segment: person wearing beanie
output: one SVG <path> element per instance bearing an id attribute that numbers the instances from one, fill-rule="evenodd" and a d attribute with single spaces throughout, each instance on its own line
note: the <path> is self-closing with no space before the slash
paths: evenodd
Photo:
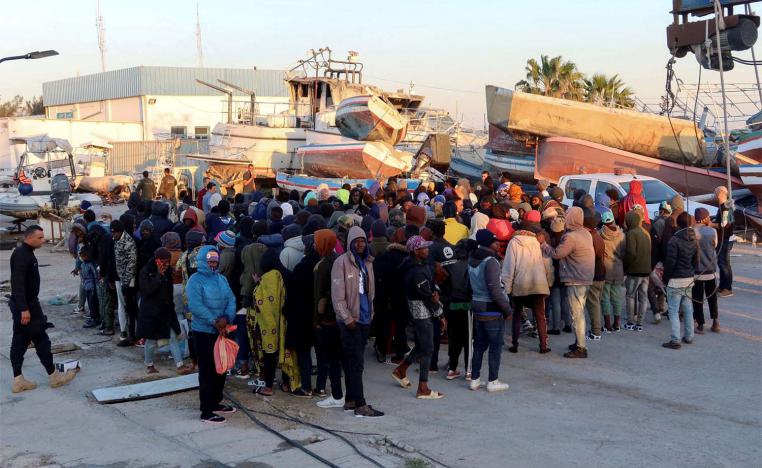
<path id="1" fill-rule="evenodd" d="M 693 318 L 697 322 L 696 333 L 703 334 L 705 322 L 703 303 L 706 297 L 712 322 L 711 332 L 719 332 L 718 304 L 716 290 L 717 253 L 716 248 L 718 244 L 717 232 L 712 226 L 711 216 L 706 208 L 697 208 L 694 213 L 696 224 L 694 228 L 698 245 L 698 263 L 696 269 L 695 281 L 692 290 Z"/>
<path id="2" fill-rule="evenodd" d="M 593 281 L 588 289 L 585 308 L 586 308 L 590 322 L 590 330 L 587 335 L 587 339 L 591 341 L 597 341 L 601 339 L 602 335 L 602 326 L 601 297 L 606 278 L 605 259 L 604 261 L 605 249 L 604 241 L 599 232 L 598 227 L 600 220 L 598 213 L 592 208 L 585 208 L 583 224 L 590 234 L 592 238 L 595 255 L 595 271 Z"/>
<path id="3" fill-rule="evenodd" d="M 214 239 L 220 255 L 218 269 L 219 274 L 223 275 L 228 281 L 228 284 L 230 284 L 235 273 L 235 248 L 236 235 L 232 230 L 219 232 Z"/>
<path id="4" fill-rule="evenodd" d="M 414 225 L 419 228 L 423 227 L 426 221 L 426 211 L 423 207 L 413 205 L 408 208 L 406 214 L 406 223 L 409 225 Z"/>
<path id="5" fill-rule="evenodd" d="M 515 232 L 507 246 L 501 270 L 501 280 L 507 293 L 511 299 L 511 304 L 514 311 L 512 322 L 512 345 L 508 350 L 513 353 L 517 353 L 518 348 L 522 317 L 521 310 L 525 307 L 533 311 L 540 343 L 540 353 L 546 353 L 550 352 L 547 341 L 547 326 L 545 312 L 545 301 L 550 293 L 549 287 L 553 277 L 553 272 L 548 270 L 552 262 L 545 262 L 540 244 L 537 239 L 537 233 L 541 232 L 538 222 L 529 221 L 540 214 L 536 211 L 529 211 L 525 217 L 522 228 Z"/>
<path id="6" fill-rule="evenodd" d="M 137 333 L 144 339 L 144 362 L 147 374 L 154 374 L 159 372 L 154 365 L 154 355 L 158 345 L 158 340 L 169 339 L 169 347 L 176 366 L 176 372 L 180 375 L 186 375 L 193 371 L 190 367 L 184 365 L 180 341 L 185 339 L 174 309 L 172 280 L 171 253 L 165 248 L 161 247 L 155 251 L 154 255 L 140 272 L 140 303 L 138 315 Z"/>
<path id="7" fill-rule="evenodd" d="M 695 230 L 691 227 L 692 219 L 689 213 L 683 212 L 677 218 L 677 230 L 672 237 L 669 242 L 664 262 L 663 280 L 666 286 L 668 309 L 671 331 L 670 341 L 663 344 L 663 347 L 671 349 L 681 349 L 681 322 L 679 317 L 682 312 L 684 319 L 682 323 L 684 329 L 682 339 L 682 343 L 689 344 L 693 343 L 694 333 L 690 290 L 695 282 L 694 278 L 699 261 L 699 253 Z"/>
<path id="8" fill-rule="evenodd" d="M 387 229 L 386 225 L 382 220 L 378 219 L 372 223 L 370 229 L 371 241 L 370 245 L 371 253 L 375 259 L 386 251 L 390 243 L 387 237 Z"/>
<path id="9" fill-rule="evenodd" d="M 564 287 L 560 277 L 560 267 L 559 260 L 555 259 L 551 259 L 554 274 L 550 289 L 549 305 L 551 310 L 548 316 L 548 335 L 560 335 L 562 330 L 567 333 L 572 333 L 570 313 L 566 303 L 564 299 L 565 295 Z M 548 227 L 548 237 L 547 242 L 554 248 L 559 245 L 565 230 L 565 219 L 559 216 L 553 218 Z"/>
<path id="10" fill-rule="evenodd" d="M 419 361 L 419 380 L 415 398 L 432 400 L 444 398 L 444 394 L 430 389 L 427 384 L 433 349 L 434 333 L 433 320 L 439 320 L 444 322 L 442 305 L 439 294 L 439 289 L 435 284 L 432 272 L 427 261 L 431 242 L 425 240 L 420 236 L 413 236 L 407 242 L 406 246 L 410 256 L 402 268 L 405 272 L 405 294 L 413 324 L 415 343 L 414 348 L 392 372 L 392 377 L 401 387 L 406 389 L 413 386 L 407 376 L 407 370 L 414 361 Z"/>
<path id="11" fill-rule="evenodd" d="M 605 271 L 605 279 L 600 300 L 602 313 L 604 321 L 604 333 L 620 332 L 620 320 L 622 312 L 622 304 L 624 277 L 623 260 L 626 250 L 625 236 L 622 230 L 616 225 L 614 215 L 611 210 L 606 210 L 601 214 L 602 227 L 598 230 L 604 246 L 603 260 Z"/>
<path id="12" fill-rule="evenodd" d="M 498 244 L 495 235 L 487 229 L 480 229 L 476 233 L 477 248 L 471 254 L 468 261 L 469 269 L 469 281 L 472 291 L 471 309 L 473 313 L 474 343 L 470 389 L 476 391 L 482 386 L 481 370 L 484 353 L 488 351 L 488 376 L 487 391 L 492 392 L 508 390 L 509 386 L 498 379 L 506 318 L 511 314 L 511 307 L 500 280 L 501 267 L 496 255 Z"/>
<path id="13" fill-rule="evenodd" d="M 639 213 L 634 210 L 625 215 L 626 243 L 626 249 L 623 264 L 626 277 L 625 281 L 628 319 L 623 328 L 627 330 L 641 331 L 648 303 L 648 291 L 649 277 L 651 273 L 651 239 L 647 231 L 642 225 L 642 219 Z M 658 311 L 654 311 L 654 322 L 660 318 L 656 315 Z"/>
<path id="14" fill-rule="evenodd" d="M 566 300 L 577 342 L 569 346 L 570 351 L 563 355 L 568 358 L 587 358 L 587 349 L 585 345 L 586 326 L 584 309 L 588 290 L 593 281 L 595 273 L 595 254 L 591 235 L 583 226 L 584 213 L 580 207 L 571 207 L 566 214 L 566 230 L 557 246 L 553 247 L 547 243 L 543 244 L 543 250 L 545 254 L 559 261 L 560 279 L 566 290 Z"/>
<path id="15" fill-rule="evenodd" d="M 344 367 L 347 392 L 345 410 L 353 409 L 357 417 L 376 417 L 383 416 L 382 412 L 376 410 L 365 401 L 363 386 L 364 350 L 369 336 L 375 287 L 372 260 L 364 231 L 359 226 L 353 226 L 347 234 L 346 252 L 334 261 L 331 273 L 332 288 L 331 295 L 339 327 L 344 357 Z"/>
<path id="16" fill-rule="evenodd" d="M 560 187 L 554 186 L 556 187 L 551 187 L 548 191 L 550 199 L 556 203 L 565 212 L 570 206 L 563 204 L 564 195 L 564 191 Z"/>
<path id="17" fill-rule="evenodd" d="M 293 271 L 296 265 L 301 261 L 305 254 L 305 247 L 302 240 L 301 227 L 297 224 L 291 224 L 283 229 L 282 233 L 284 241 L 284 247 L 279 256 L 281 264 L 289 271 Z"/>
<path id="18" fill-rule="evenodd" d="M 120 339 L 117 346 L 129 346 L 136 341 L 136 325 L 138 309 L 135 285 L 137 254 L 137 246 L 131 235 L 125 233 L 124 225 L 120 220 L 112 221 L 110 228 L 114 244 L 115 264 L 118 278 L 115 284 L 118 305 L 117 313 L 120 329 Z"/>
<path id="19" fill-rule="evenodd" d="M 550 196 L 548 189 L 550 185 L 550 181 L 543 179 L 541 179 L 537 181 L 536 186 L 537 189 L 543 199 L 548 199 Z"/>
<path id="20" fill-rule="evenodd" d="M 469 229 L 458 220 L 455 203 L 451 201 L 447 201 L 443 206 L 443 212 L 445 228 L 444 238 L 449 244 L 454 245 L 459 241 L 468 237 L 469 235 Z"/>
<path id="21" fill-rule="evenodd" d="M 319 214 L 311 214 L 304 225 L 302 229 L 302 235 L 305 236 L 313 234 L 318 230 L 327 228 L 327 223 L 325 219 Z"/>

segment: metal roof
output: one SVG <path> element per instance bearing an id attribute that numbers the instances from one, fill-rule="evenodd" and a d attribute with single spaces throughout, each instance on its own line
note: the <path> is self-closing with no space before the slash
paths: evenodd
<path id="1" fill-rule="evenodd" d="M 288 97 L 288 90 L 284 83 L 284 71 L 278 70 L 245 69 L 233 68 L 202 68 L 139 66 L 70 78 L 43 83 L 43 102 L 47 106 L 149 95 L 218 96 L 219 92 L 197 83 L 196 78 L 219 86 L 218 78 L 243 88 L 254 90 L 258 96 Z M 242 95 L 237 91 L 233 92 L 237 95 Z"/>

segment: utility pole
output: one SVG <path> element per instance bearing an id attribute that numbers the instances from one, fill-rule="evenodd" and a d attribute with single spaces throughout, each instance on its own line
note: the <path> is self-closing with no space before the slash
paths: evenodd
<path id="1" fill-rule="evenodd" d="M 196 10 L 197 15 L 196 22 L 196 36 L 198 65 L 199 69 L 204 67 L 203 62 L 203 54 L 201 34 L 199 6 L 197 1 Z"/>
<path id="2" fill-rule="evenodd" d="M 101 65 L 102 72 L 106 72 L 105 51 L 105 35 L 104 20 L 101 14 L 100 4 L 100 0 L 97 0 L 96 24 L 98 39 L 98 46 L 100 51 Z"/>

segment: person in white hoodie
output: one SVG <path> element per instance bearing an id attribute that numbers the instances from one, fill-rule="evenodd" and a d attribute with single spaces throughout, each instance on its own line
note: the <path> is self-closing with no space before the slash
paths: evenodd
<path id="1" fill-rule="evenodd" d="M 522 318 L 520 312 L 522 307 L 531 308 L 535 316 L 540 344 L 540 353 L 546 353 L 550 352 L 547 342 L 547 327 L 545 313 L 545 300 L 550 294 L 549 286 L 553 278 L 553 273 L 548 271 L 548 265 L 553 263 L 546 262 L 537 236 L 542 232 L 538 225 L 530 226 L 523 224 L 522 228 L 515 233 L 507 246 L 502 266 L 501 279 L 507 294 L 511 297 L 512 307 L 514 312 L 512 322 L 512 345 L 508 350 L 513 353 L 517 352 Z"/>
<path id="2" fill-rule="evenodd" d="M 291 224 L 283 228 L 282 235 L 284 239 L 284 247 L 280 254 L 280 261 L 283 266 L 291 272 L 294 268 L 304 256 L 305 247 L 301 235 L 301 226 L 297 224 Z"/>

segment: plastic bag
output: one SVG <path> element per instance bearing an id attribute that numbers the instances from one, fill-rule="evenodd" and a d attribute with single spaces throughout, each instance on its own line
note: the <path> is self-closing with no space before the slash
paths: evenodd
<path id="1" fill-rule="evenodd" d="M 222 334 L 220 334 L 215 342 L 214 351 L 214 356 L 216 371 L 219 375 L 222 375 L 235 366 L 236 358 L 239 350 L 239 346 L 235 341 L 228 338 Z M 234 325 L 229 325 L 226 330 L 228 333 L 234 331 L 237 327 Z"/>

